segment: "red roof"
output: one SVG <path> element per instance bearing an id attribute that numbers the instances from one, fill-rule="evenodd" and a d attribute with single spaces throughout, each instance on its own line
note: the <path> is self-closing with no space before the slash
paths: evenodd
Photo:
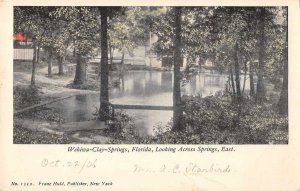
<path id="1" fill-rule="evenodd" d="M 32 37 L 24 35 L 20 33 L 16 33 L 15 35 L 14 33 L 14 40 L 17 41 L 32 41 Z"/>

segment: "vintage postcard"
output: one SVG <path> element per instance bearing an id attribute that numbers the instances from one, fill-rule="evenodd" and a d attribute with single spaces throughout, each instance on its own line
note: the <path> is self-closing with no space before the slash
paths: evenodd
<path id="1" fill-rule="evenodd" d="M 247 190 L 251 191 L 266 190 L 300 190 L 300 176 L 299 105 L 300 89 L 298 83 L 299 60 L 300 6 L 298 0 L 250 1 L 193 1 L 189 2 L 179 1 L 77 1 L 4 1 L 0 2 L 2 26 L 0 36 L 1 47 L 0 58 L 0 121 L 1 163 L 0 190 L 179 190 L 196 191 Z"/>

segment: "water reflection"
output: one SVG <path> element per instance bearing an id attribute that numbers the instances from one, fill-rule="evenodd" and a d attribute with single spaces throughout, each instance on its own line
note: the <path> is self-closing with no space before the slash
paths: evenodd
<path id="1" fill-rule="evenodd" d="M 78 121 L 82 121 L 86 120 L 86 112 L 88 109 L 87 103 L 88 104 L 87 98 L 88 100 L 87 96 L 83 95 L 78 95 L 74 97 L 75 99 L 75 105 L 77 105 L 79 109 L 74 110 L 73 113 L 73 118 L 77 119 Z"/>
<path id="2" fill-rule="evenodd" d="M 146 105 L 157 105 L 172 106 L 172 96 L 173 72 L 167 71 L 162 72 L 158 71 L 129 71 L 122 76 L 111 74 L 110 81 L 119 80 L 120 87 L 111 88 L 109 93 L 111 102 L 115 104 Z M 63 115 L 67 122 L 80 121 L 91 119 L 94 113 L 99 106 L 99 94 L 92 94 L 88 95 L 80 95 L 72 97 L 66 100 L 51 104 L 47 107 L 56 107 Z M 224 90 L 227 79 L 227 75 L 206 73 L 202 73 L 191 78 L 187 84 L 182 87 L 182 95 L 201 95 L 204 97 L 213 94 L 217 91 Z M 166 125 L 171 119 L 172 115 L 172 111 L 156 111 L 134 110 L 126 110 L 126 112 L 136 118 L 135 123 L 138 128 L 136 130 L 141 136 L 154 134 L 154 127 L 158 124 Z M 250 83 L 246 83 L 245 90 L 249 89 L 248 84 Z M 245 79 L 241 76 L 241 83 Z"/>

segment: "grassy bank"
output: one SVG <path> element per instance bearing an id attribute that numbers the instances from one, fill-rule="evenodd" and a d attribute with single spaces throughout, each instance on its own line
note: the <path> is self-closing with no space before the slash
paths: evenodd
<path id="1" fill-rule="evenodd" d="M 266 103 L 262 105 L 257 105 L 251 100 L 245 99 L 241 104 L 232 104 L 229 102 L 217 97 L 211 96 L 212 97 L 200 98 L 190 98 L 185 101 L 184 106 L 184 117 L 182 121 L 185 131 L 181 132 L 174 132 L 170 131 L 152 138 L 153 141 L 157 143 L 169 143 L 192 144 L 287 144 L 288 140 L 288 117 L 277 114 L 275 105 L 271 103 Z"/>

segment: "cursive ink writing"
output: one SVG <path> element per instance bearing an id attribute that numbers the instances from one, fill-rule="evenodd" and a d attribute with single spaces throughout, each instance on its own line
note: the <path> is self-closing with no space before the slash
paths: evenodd
<path id="1" fill-rule="evenodd" d="M 91 160 L 87 158 L 84 160 L 83 161 L 79 160 L 51 160 L 47 158 L 44 158 L 41 162 L 41 167 L 46 168 L 78 168 L 79 171 L 77 172 L 81 173 L 84 169 L 92 168 L 96 168 L 97 164 L 97 159 L 93 159 Z"/>

